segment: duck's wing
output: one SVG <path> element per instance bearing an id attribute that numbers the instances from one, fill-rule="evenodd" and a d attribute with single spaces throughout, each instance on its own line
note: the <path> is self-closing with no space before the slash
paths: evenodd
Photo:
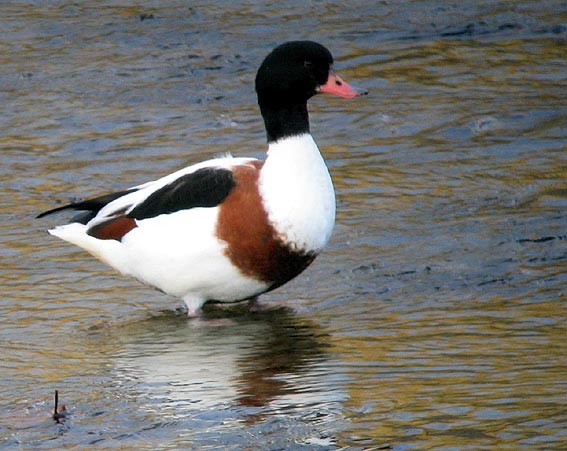
<path id="1" fill-rule="evenodd" d="M 72 221 L 87 225 L 86 233 L 96 238 L 121 240 L 124 235 L 137 226 L 137 221 L 199 207 L 214 207 L 220 205 L 235 186 L 232 168 L 236 165 L 248 163 L 254 159 L 229 158 L 217 159 L 191 166 L 157 180 L 126 190 L 66 205 L 49 210 L 38 215 L 39 218 L 65 210 L 77 210 L 86 212 L 77 217 Z"/>

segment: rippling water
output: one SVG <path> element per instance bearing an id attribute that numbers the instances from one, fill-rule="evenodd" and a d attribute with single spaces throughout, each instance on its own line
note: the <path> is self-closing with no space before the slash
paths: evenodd
<path id="1" fill-rule="evenodd" d="M 145 2 L 61 2 L 2 2 L 0 51 L 1 147 L 2 193 L 0 333 L 3 351 L 0 366 L 0 449 L 140 449 L 355 450 L 563 449 L 567 440 L 567 132 L 567 4 L 563 1 L 397 2 Z M 211 307 L 202 320 L 187 320 L 177 309 L 179 302 L 118 276 L 83 252 L 51 238 L 43 231 L 65 218 L 32 219 L 37 213 L 68 200 L 123 189 L 228 150 L 238 156 L 263 156 L 264 134 L 253 91 L 254 72 L 264 55 L 279 42 L 300 37 L 324 42 L 335 53 L 337 71 L 346 79 L 369 89 L 371 96 L 350 101 L 319 97 L 311 101 L 312 130 L 329 163 L 338 195 L 337 227 L 329 248 L 302 277 L 262 299 L 274 308 L 261 313 Z M 69 414 L 60 424 L 52 421 L 53 393 L 57 388 Z"/>

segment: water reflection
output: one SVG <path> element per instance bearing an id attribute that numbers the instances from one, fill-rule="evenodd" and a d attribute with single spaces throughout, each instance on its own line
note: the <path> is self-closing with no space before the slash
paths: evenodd
<path id="1" fill-rule="evenodd" d="M 344 386 L 340 383 L 341 375 L 329 370 L 326 336 L 319 326 L 297 316 L 285 308 L 272 309 L 261 312 L 247 313 L 244 307 L 223 308 L 214 306 L 207 308 L 205 318 L 191 321 L 182 315 L 168 312 L 125 326 L 102 338 L 119 341 L 113 363 L 115 377 L 147 412 L 160 412 L 160 417 L 191 418 L 199 412 L 232 411 L 236 420 L 243 420 L 250 424 L 259 422 L 267 412 L 285 411 L 292 415 L 305 415 L 315 404 L 320 412 L 336 410 L 339 402 L 345 399 Z"/>

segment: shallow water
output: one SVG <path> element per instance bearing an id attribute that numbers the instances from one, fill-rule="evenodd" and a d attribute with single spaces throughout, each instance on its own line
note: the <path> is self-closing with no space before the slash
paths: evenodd
<path id="1" fill-rule="evenodd" d="M 0 133 L 2 182 L 0 335 L 4 349 L 0 369 L 0 449 L 231 449 L 262 450 L 414 449 L 560 450 L 567 440 L 567 156 L 567 5 L 564 1 L 474 2 L 312 2 L 145 2 L 61 2 L 4 2 L 1 7 Z M 335 53 L 337 71 L 347 80 L 371 90 L 369 97 L 348 101 L 319 97 L 310 102 L 313 132 L 331 168 L 338 199 L 337 225 L 331 244 L 303 276 L 261 299 L 270 310 L 251 314 L 242 305 L 228 310 L 210 306 L 202 320 L 187 320 L 178 309 L 179 302 L 113 273 L 83 252 L 48 236 L 43 230 L 65 220 L 64 216 L 35 220 L 34 215 L 67 200 L 123 189 L 228 150 L 238 156 L 262 156 L 265 139 L 252 88 L 255 71 L 263 56 L 278 42 L 306 37 L 325 43 Z M 69 414 L 60 424 L 51 419 L 56 388 Z"/>

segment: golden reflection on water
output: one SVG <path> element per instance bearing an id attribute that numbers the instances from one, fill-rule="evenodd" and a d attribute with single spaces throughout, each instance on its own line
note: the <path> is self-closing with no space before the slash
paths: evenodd
<path id="1" fill-rule="evenodd" d="M 543 417 L 551 422 L 554 416 L 561 418 L 563 410 L 559 387 L 553 385 L 564 378 L 563 371 L 556 365 L 565 359 L 565 309 L 554 301 L 533 305 L 518 305 L 495 298 L 484 304 L 488 307 L 481 312 L 434 311 L 411 318 L 391 314 L 381 315 L 374 337 L 357 337 L 341 336 L 334 344 L 338 352 L 357 369 L 357 384 L 349 387 L 350 400 L 346 403 L 356 416 L 355 427 L 348 432 L 366 439 L 379 437 L 384 441 L 396 440 L 400 433 L 411 428 L 411 440 L 426 443 L 428 449 L 446 445 L 448 438 L 453 446 L 466 446 L 474 438 L 477 445 L 496 445 L 503 449 L 513 449 L 515 445 L 505 446 L 506 439 L 535 435 L 541 432 L 536 424 L 529 424 Z M 377 413 L 379 421 L 364 414 L 365 410 Z M 522 409 L 521 398 L 527 402 Z M 547 375 L 542 380 L 542 370 Z M 551 426 L 557 430 L 559 423 Z"/>

